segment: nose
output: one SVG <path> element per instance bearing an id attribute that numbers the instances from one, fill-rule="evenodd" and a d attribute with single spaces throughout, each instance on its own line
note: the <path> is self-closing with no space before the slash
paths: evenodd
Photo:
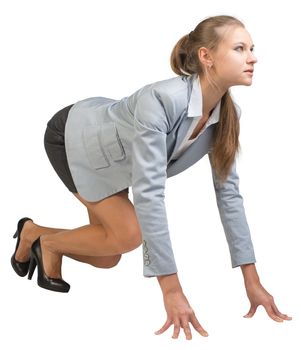
<path id="1" fill-rule="evenodd" d="M 248 57 L 248 63 L 252 63 L 254 64 L 258 61 L 256 57 L 252 51 L 250 51 L 250 53 Z"/>

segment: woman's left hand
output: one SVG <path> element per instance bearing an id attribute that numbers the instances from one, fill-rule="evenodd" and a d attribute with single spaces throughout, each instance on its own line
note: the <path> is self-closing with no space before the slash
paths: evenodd
<path id="1" fill-rule="evenodd" d="M 251 304 L 250 311 L 243 317 L 248 318 L 252 317 L 255 313 L 259 305 L 262 305 L 265 309 L 270 318 L 271 318 L 277 322 L 283 322 L 283 320 L 292 320 L 292 317 L 287 316 L 286 314 L 282 314 L 278 309 L 275 304 L 273 296 L 268 293 L 263 287 L 259 281 L 251 285 L 246 286 L 246 292 Z"/>

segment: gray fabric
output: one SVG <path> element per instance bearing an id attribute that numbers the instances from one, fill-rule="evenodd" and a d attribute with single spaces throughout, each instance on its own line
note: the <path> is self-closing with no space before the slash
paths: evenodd
<path id="1" fill-rule="evenodd" d="M 92 97 L 76 102 L 70 111 L 65 130 L 66 152 L 72 177 L 81 196 L 91 202 L 100 200 L 125 188 L 132 186 L 134 205 L 143 237 L 143 272 L 146 277 L 171 274 L 177 271 L 170 238 L 164 198 L 165 180 L 183 171 L 194 164 L 205 155 L 210 153 L 214 130 L 217 124 L 210 125 L 196 141 L 176 160 L 172 159 L 194 119 L 202 114 L 202 91 L 196 75 L 188 76 L 180 76 L 146 85 L 128 97 L 118 100 L 102 97 Z M 226 182 L 221 186 L 218 182 L 210 160 L 217 204 L 231 254 L 232 267 L 256 262 L 249 229 L 244 210 L 243 199 L 239 192 L 239 180 L 234 162 Z M 235 104 L 239 118 L 241 109 Z"/>

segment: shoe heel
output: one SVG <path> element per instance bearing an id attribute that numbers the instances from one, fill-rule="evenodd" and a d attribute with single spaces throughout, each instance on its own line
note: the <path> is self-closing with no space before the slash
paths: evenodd
<path id="1" fill-rule="evenodd" d="M 34 272 L 37 265 L 35 258 L 31 257 L 29 267 L 28 275 L 28 279 L 31 280 Z"/>
<path id="2" fill-rule="evenodd" d="M 13 238 L 17 238 L 18 234 L 18 228 L 13 236 Z"/>

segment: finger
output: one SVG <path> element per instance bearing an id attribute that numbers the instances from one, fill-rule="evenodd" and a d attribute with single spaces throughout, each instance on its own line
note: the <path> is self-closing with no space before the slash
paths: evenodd
<path id="1" fill-rule="evenodd" d="M 279 322 L 283 322 L 283 319 L 276 315 L 276 314 L 271 305 L 270 304 L 266 306 L 264 304 L 263 306 L 265 307 L 267 314 L 268 312 L 269 317 L 273 319 L 274 321 Z"/>
<path id="2" fill-rule="evenodd" d="M 197 332 L 198 332 L 203 336 L 207 337 L 208 335 L 207 331 L 205 330 L 204 329 L 199 322 L 196 317 L 194 313 L 191 317 L 191 323 Z"/>
<path id="3" fill-rule="evenodd" d="M 253 316 L 255 313 L 257 309 L 258 305 L 251 305 L 249 312 L 247 314 L 242 317 L 247 318 L 253 317 Z"/>
<path id="4" fill-rule="evenodd" d="M 277 307 L 275 303 L 273 301 L 272 306 L 272 307 L 276 315 L 281 318 L 287 320 L 292 320 L 292 317 L 290 317 L 287 315 L 280 312 Z"/>
<path id="5" fill-rule="evenodd" d="M 192 338 L 192 336 L 190 328 L 188 321 L 189 320 L 185 320 L 184 322 L 183 320 L 183 326 L 182 326 L 187 340 L 191 340 Z"/>
<path id="6" fill-rule="evenodd" d="M 175 339 L 177 339 L 179 335 L 180 329 L 180 323 L 176 322 L 174 324 L 174 330 L 172 338 Z"/>
<path id="7" fill-rule="evenodd" d="M 156 335 L 162 334 L 164 332 L 169 328 L 172 323 L 171 320 L 168 319 L 161 329 L 155 332 Z"/>

